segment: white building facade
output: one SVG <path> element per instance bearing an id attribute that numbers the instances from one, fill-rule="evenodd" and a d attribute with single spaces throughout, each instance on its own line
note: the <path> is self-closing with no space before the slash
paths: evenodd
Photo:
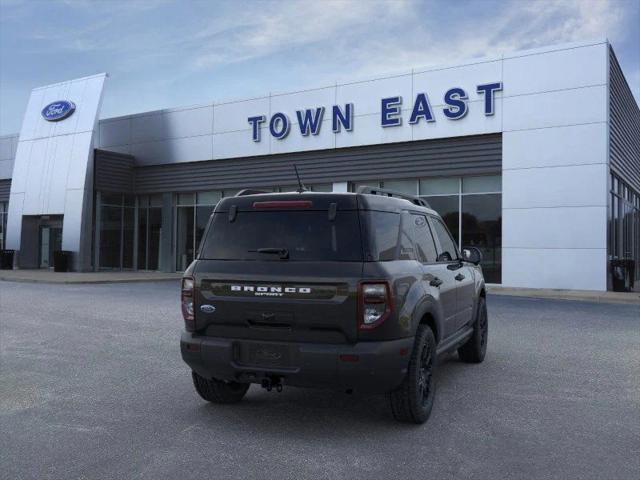
<path id="1" fill-rule="evenodd" d="M 286 192 L 295 182 L 293 162 L 313 190 L 347 192 L 364 183 L 422 196 L 441 214 L 461 244 L 478 246 L 484 252 L 487 281 L 507 286 L 596 290 L 633 289 L 640 285 L 640 112 L 607 41 L 543 48 L 381 78 L 290 93 L 98 120 L 103 75 L 33 90 L 20 135 L 0 137 L 0 214 L 3 220 L 2 247 L 15 250 L 15 268 L 36 268 L 49 265 L 48 251 L 59 249 L 72 251 L 76 270 L 108 269 L 183 270 L 193 258 L 208 216 L 219 199 L 248 186 Z M 54 123 L 43 117 L 43 109 L 59 100 L 74 103 L 75 111 Z"/>

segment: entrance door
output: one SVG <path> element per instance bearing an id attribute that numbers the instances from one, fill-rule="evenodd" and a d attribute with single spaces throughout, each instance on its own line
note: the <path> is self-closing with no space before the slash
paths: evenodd
<path id="1" fill-rule="evenodd" d="M 56 251 L 61 250 L 62 238 L 62 228 L 58 227 L 54 227 L 46 225 L 40 226 L 39 245 L 39 255 L 40 257 L 39 268 L 49 268 L 53 266 L 53 252 Z"/>
<path id="2" fill-rule="evenodd" d="M 50 227 L 46 226 L 40 226 L 40 257 L 39 268 L 48 268 L 51 266 L 52 260 L 50 253 Z"/>

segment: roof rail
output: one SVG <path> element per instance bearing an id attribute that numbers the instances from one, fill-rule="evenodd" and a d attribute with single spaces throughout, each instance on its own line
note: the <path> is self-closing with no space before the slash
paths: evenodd
<path id="1" fill-rule="evenodd" d="M 243 189 L 238 192 L 235 196 L 235 197 L 251 195 L 272 193 L 274 193 L 269 191 L 263 190 L 254 189 L 246 188 L 248 189 Z"/>
<path id="2" fill-rule="evenodd" d="M 362 194 L 366 194 L 384 196 L 403 199 L 407 200 L 416 205 L 421 206 L 428 208 L 431 208 L 427 201 L 421 198 L 400 192 L 367 186 L 360 186 L 356 193 Z"/>

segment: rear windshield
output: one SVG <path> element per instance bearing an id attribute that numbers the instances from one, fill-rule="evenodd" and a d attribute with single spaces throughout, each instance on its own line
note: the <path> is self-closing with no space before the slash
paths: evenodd
<path id="1" fill-rule="evenodd" d="M 315 261 L 362 261 L 362 251 L 360 229 L 357 211 L 337 211 L 335 219 L 330 220 L 327 211 L 306 211 L 238 211 L 234 221 L 229 222 L 229 214 L 225 212 L 215 213 L 200 254 L 200 259 L 233 260 Z"/>

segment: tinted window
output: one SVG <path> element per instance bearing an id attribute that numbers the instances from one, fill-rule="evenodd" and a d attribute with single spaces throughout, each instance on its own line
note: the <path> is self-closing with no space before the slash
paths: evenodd
<path id="1" fill-rule="evenodd" d="M 435 262 L 437 255 L 436 248 L 429 225 L 428 226 L 427 218 L 423 215 L 411 215 L 413 222 L 418 260 L 425 263 L 428 262 Z"/>
<path id="2" fill-rule="evenodd" d="M 289 261 L 362 261 L 362 252 L 359 223 L 356 211 L 338 211 L 334 221 L 329 220 L 327 211 L 310 211 L 262 211 L 250 212 L 240 211 L 233 222 L 229 222 L 229 214 L 226 212 L 215 214 L 200 256 L 204 259 L 237 260 L 273 260 L 280 261 L 280 254 L 256 252 L 263 248 L 286 249 L 289 255 Z"/>
<path id="3" fill-rule="evenodd" d="M 438 218 L 433 218 L 434 233 L 438 238 L 441 247 L 440 256 L 440 261 L 448 261 L 455 260 L 458 258 L 456 246 L 451 236 L 442 222 Z"/>
<path id="4" fill-rule="evenodd" d="M 376 261 L 386 261 L 395 260 L 399 237 L 400 219 L 400 214 L 387 212 L 369 211 L 364 211 L 363 217 L 368 229 L 369 249 L 370 258 L 367 260 Z"/>

